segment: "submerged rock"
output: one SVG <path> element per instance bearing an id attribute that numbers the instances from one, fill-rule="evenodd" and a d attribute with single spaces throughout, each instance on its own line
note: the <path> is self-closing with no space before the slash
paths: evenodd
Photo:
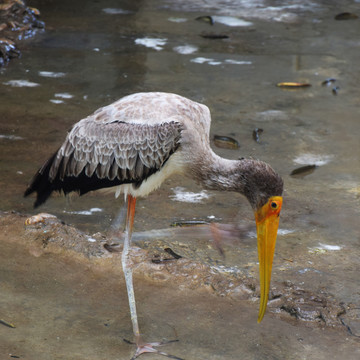
<path id="1" fill-rule="evenodd" d="M 3 66 L 13 58 L 20 57 L 21 53 L 18 47 L 19 41 L 27 39 L 35 35 L 39 29 L 43 29 L 45 26 L 44 22 L 39 20 L 40 12 L 38 9 L 27 6 L 23 0 L 0 0 L 0 66 Z"/>

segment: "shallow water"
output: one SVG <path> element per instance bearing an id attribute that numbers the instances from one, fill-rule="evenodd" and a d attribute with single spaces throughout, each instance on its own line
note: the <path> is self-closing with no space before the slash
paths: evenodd
<path id="1" fill-rule="evenodd" d="M 12 62 L 0 72 L 1 115 L 0 124 L 0 184 L 2 191 L 0 210 L 13 210 L 34 214 L 39 211 L 32 209 L 33 199 L 22 199 L 26 185 L 38 167 L 57 149 L 71 125 L 96 109 L 130 93 L 141 91 L 164 91 L 177 93 L 208 105 L 212 113 L 212 134 L 231 136 L 240 142 L 240 150 L 214 148 L 218 154 L 230 158 L 252 156 L 268 162 L 285 178 L 284 206 L 280 226 L 285 235 L 279 235 L 273 271 L 273 283 L 288 280 L 314 292 L 326 292 L 339 302 L 359 304 L 359 203 L 360 155 L 358 110 L 359 106 L 359 85 L 358 59 L 360 20 L 336 21 L 333 16 L 344 11 L 357 12 L 358 2 L 343 1 L 341 8 L 336 2 L 298 1 L 295 7 L 278 6 L 276 1 L 256 2 L 258 7 L 247 1 L 137 1 L 100 1 L 96 2 L 34 1 L 30 5 L 40 8 L 47 29 L 35 38 L 22 43 L 22 58 Z M 135 231 L 166 228 L 174 221 L 185 219 L 214 219 L 227 223 L 239 222 L 246 227 L 253 223 L 253 215 L 245 199 L 231 194 L 211 193 L 199 203 L 180 202 L 173 198 L 176 187 L 181 186 L 188 192 L 201 193 L 202 189 L 187 179 L 170 179 L 160 190 L 138 202 Z M 69 201 L 59 197 L 52 198 L 40 209 L 90 232 L 106 231 L 121 207 L 121 201 L 110 195 L 95 193 L 80 198 L 72 197 Z M 225 265 L 245 271 L 241 264 L 249 263 L 256 264 L 256 246 L 253 240 L 246 239 L 238 246 L 227 246 Z M 253 23 L 246 26 L 231 26 L 221 23 L 225 18 L 215 18 L 215 24 L 194 20 L 200 15 L 232 16 Z M 310 82 L 312 87 L 293 90 L 278 88 L 276 84 L 284 81 Z M 318 165 L 314 172 L 304 177 L 290 177 L 290 172 L 301 165 Z M 224 40 L 207 39 L 199 35 L 208 33 L 228 35 Z M 264 129 L 258 144 L 253 140 L 252 132 L 256 127 Z M 25 80 L 38 86 L 14 86 L 13 80 Z M 320 85 L 326 78 L 335 78 L 336 82 L 330 86 Z M 102 209 L 87 215 L 75 212 L 88 211 L 94 207 Z M 339 87 L 336 96 L 332 90 L 335 85 Z"/>

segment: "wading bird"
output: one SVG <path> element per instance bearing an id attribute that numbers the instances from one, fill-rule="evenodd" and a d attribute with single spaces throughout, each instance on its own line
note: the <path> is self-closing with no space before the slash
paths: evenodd
<path id="1" fill-rule="evenodd" d="M 260 269 L 260 306 L 258 322 L 262 320 L 267 304 L 273 258 L 282 202 L 283 182 L 280 176 L 266 163 L 251 159 L 230 160 L 219 157 L 211 150 L 209 136 L 211 119 L 208 107 L 175 94 L 151 92 L 130 95 L 98 110 L 73 126 L 61 147 L 44 164 L 35 175 L 26 191 L 25 196 L 34 192 L 38 194 L 34 206 L 36 207 L 44 203 L 53 191 L 68 193 L 75 191 L 82 195 L 90 191 L 114 186 L 116 196 L 123 192 L 127 201 L 127 213 L 124 244 L 122 255 L 122 265 L 125 276 L 133 328 L 137 349 L 133 359 L 146 352 L 153 352 L 176 359 L 180 358 L 158 351 L 155 347 L 164 343 L 144 343 L 141 338 L 138 324 L 129 253 L 137 197 L 143 197 L 160 186 L 165 179 L 175 174 L 185 175 L 193 179 L 206 189 L 213 190 L 238 192 L 246 197 L 255 213 Z"/>

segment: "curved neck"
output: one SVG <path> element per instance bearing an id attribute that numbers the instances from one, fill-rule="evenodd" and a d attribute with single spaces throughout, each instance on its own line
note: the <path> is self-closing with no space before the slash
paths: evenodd
<path id="1" fill-rule="evenodd" d="M 240 193 L 246 197 L 250 203 L 253 209 L 258 209 L 267 201 L 270 196 L 281 196 L 283 191 L 283 182 L 281 178 L 269 165 L 264 162 L 252 159 L 229 160 L 216 155 L 212 150 L 205 155 L 200 153 L 196 161 L 193 165 L 191 170 L 194 179 L 207 189 L 211 190 L 232 191 Z"/>
<path id="2" fill-rule="evenodd" d="M 198 160 L 192 170 L 193 176 L 197 182 L 201 184 L 206 189 L 210 190 L 235 191 L 244 194 L 245 179 L 240 177 L 242 160 L 232 160 L 220 157 L 212 151 L 198 158 Z"/>

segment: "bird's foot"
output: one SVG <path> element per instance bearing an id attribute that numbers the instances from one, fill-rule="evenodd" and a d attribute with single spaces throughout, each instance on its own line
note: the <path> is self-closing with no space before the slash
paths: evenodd
<path id="1" fill-rule="evenodd" d="M 171 343 L 179 341 L 177 340 L 164 341 L 160 342 L 142 343 L 137 344 L 128 340 L 124 339 L 125 342 L 131 344 L 137 345 L 137 348 L 135 353 L 131 360 L 134 360 L 141 355 L 145 353 L 155 353 L 172 359 L 179 360 L 184 360 L 184 359 L 158 350 L 153 347 L 155 347 L 165 345 Z"/>

